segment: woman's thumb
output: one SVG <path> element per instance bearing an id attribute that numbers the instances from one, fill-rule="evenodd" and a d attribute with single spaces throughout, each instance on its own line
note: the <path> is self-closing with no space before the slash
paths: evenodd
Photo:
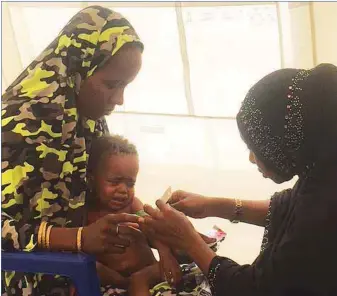
<path id="1" fill-rule="evenodd" d="M 185 204 L 184 200 L 180 201 L 179 201 L 175 203 L 171 204 L 172 207 L 178 211 L 183 212 L 185 215 L 186 213 L 185 214 L 186 210 L 186 202 Z"/>
<path id="2" fill-rule="evenodd" d="M 184 199 L 184 192 L 180 190 L 173 192 L 171 196 L 167 202 L 167 203 L 171 205 L 177 203 L 182 200 Z"/>

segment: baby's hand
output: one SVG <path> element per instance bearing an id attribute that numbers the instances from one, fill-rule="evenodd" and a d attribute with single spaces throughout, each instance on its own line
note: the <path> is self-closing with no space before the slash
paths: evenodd
<path id="1" fill-rule="evenodd" d="M 179 264 L 169 248 L 165 247 L 166 248 L 160 248 L 159 252 L 160 260 L 161 273 L 162 273 L 164 280 L 166 280 L 169 284 L 173 286 L 177 286 L 182 279 L 182 272 Z"/>

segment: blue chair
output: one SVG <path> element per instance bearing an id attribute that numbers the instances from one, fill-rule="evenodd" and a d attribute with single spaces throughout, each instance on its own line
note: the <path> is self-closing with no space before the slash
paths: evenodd
<path id="1" fill-rule="evenodd" d="M 26 252 L 1 252 L 1 269 L 8 271 L 15 271 L 31 273 L 57 274 L 70 278 L 75 286 L 79 296 L 101 296 L 99 280 L 97 275 L 96 268 L 95 257 L 83 254 L 60 253 L 44 252 L 34 252 L 30 253 Z"/>

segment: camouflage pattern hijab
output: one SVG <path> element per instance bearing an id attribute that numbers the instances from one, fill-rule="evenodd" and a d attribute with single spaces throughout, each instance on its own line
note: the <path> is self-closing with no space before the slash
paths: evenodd
<path id="1" fill-rule="evenodd" d="M 103 120 L 94 121 L 82 118 L 78 113 L 76 106 L 76 98 L 81 81 L 92 75 L 126 43 L 137 43 L 142 51 L 142 46 L 136 33 L 128 21 L 119 14 L 108 9 L 98 6 L 92 6 L 84 9 L 74 16 L 55 39 L 21 74 L 6 91 L 2 98 L 2 237 L 7 239 L 2 248 L 32 250 L 36 245 L 36 233 L 41 220 L 47 220 L 51 223 L 62 226 L 77 226 L 83 223 L 86 186 L 86 174 L 89 149 L 92 138 L 102 135 L 107 128 Z"/>

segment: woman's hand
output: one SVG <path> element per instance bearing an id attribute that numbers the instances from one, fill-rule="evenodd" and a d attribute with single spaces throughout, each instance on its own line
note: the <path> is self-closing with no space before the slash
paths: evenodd
<path id="1" fill-rule="evenodd" d="M 172 249 L 178 249 L 186 252 L 189 257 L 193 259 L 203 272 L 207 275 L 210 263 L 216 255 L 208 246 L 198 232 L 196 232 L 193 226 L 186 216 L 169 205 L 162 202 L 159 199 L 156 203 L 158 209 L 155 209 L 148 205 L 144 205 L 144 209 L 150 216 L 139 218 L 139 223 L 145 228 L 147 228 L 147 232 L 153 233 L 157 239 L 161 241 Z"/>
<path id="2" fill-rule="evenodd" d="M 165 244 L 171 248 L 175 249 L 179 249 L 184 251 L 189 248 L 189 246 L 197 241 L 202 240 L 199 234 L 195 230 L 193 226 L 186 216 L 183 213 L 176 210 L 169 205 L 163 203 L 162 201 L 158 200 L 156 203 L 159 209 L 155 209 L 148 205 L 144 205 L 144 209 L 150 216 L 139 218 L 139 222 L 140 222 L 147 233 L 152 233 L 151 237 L 152 236 L 161 241 Z"/>
<path id="3" fill-rule="evenodd" d="M 140 227 L 137 223 L 139 218 L 137 216 L 128 214 L 110 214 L 105 216 L 93 223 L 83 228 L 82 237 L 82 248 L 85 253 L 93 254 L 97 254 L 105 252 L 108 253 L 115 253 L 119 254 L 124 253 L 126 247 L 130 246 L 131 241 L 136 240 L 143 239 L 143 234 L 136 228 Z"/>
<path id="4" fill-rule="evenodd" d="M 210 209 L 211 199 L 205 197 L 201 195 L 187 192 L 181 190 L 174 192 L 168 202 L 172 207 L 190 217 L 195 218 L 205 218 L 211 216 Z"/>

